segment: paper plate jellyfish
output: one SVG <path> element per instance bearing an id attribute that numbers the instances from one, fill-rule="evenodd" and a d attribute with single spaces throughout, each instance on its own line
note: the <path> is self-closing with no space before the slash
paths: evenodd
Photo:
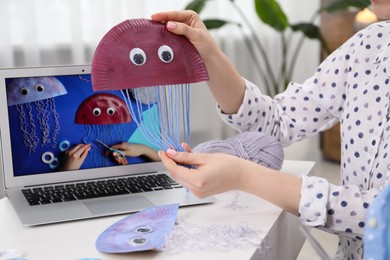
<path id="1" fill-rule="evenodd" d="M 208 74 L 204 63 L 196 49 L 185 37 L 173 34 L 166 30 L 165 26 L 161 23 L 145 19 L 135 19 L 125 21 L 112 28 L 103 38 L 95 51 L 92 64 L 92 83 L 94 90 L 120 90 L 134 120 L 150 142 L 161 149 L 174 148 L 181 151 L 180 142 L 189 142 L 189 87 L 190 83 L 208 81 Z M 148 109 L 154 113 L 146 119 L 141 113 Z"/>
<path id="2" fill-rule="evenodd" d="M 23 140 L 30 153 L 35 151 L 38 144 L 44 145 L 51 143 L 53 148 L 55 148 L 57 143 L 57 138 L 60 128 L 58 119 L 59 115 L 56 110 L 54 98 L 68 93 L 62 83 L 56 77 L 32 77 L 30 78 L 21 78 L 13 79 L 7 87 L 7 101 L 9 106 L 15 105 L 19 114 L 19 124 L 22 132 Z"/>
<path id="3" fill-rule="evenodd" d="M 170 204 L 168 205 L 157 206 L 145 209 L 137 213 L 132 214 L 120 220 L 109 227 L 105 231 L 101 233 L 96 241 L 96 247 L 100 252 L 109 253 L 126 253 L 153 250 L 159 250 L 163 248 L 167 234 L 171 232 L 174 227 L 176 221 L 179 205 L 180 204 Z"/>
<path id="4" fill-rule="evenodd" d="M 124 101 L 116 95 L 108 93 L 100 93 L 89 96 L 81 103 L 78 108 L 75 115 L 75 123 L 78 124 L 85 125 L 86 134 L 83 138 L 83 143 L 90 143 L 94 145 L 93 147 L 101 147 L 97 149 L 98 153 L 94 153 L 95 165 L 107 165 L 108 158 L 106 156 L 102 156 L 105 148 L 99 145 L 97 141 L 110 145 L 114 144 L 123 140 L 125 134 L 125 130 L 122 126 L 123 123 L 127 123 L 131 121 L 131 117 Z"/>

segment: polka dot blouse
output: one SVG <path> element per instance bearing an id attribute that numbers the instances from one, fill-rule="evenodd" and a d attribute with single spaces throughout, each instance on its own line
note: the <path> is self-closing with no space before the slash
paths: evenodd
<path id="1" fill-rule="evenodd" d="M 251 131 L 263 132 L 277 137 L 284 147 L 325 130 L 340 122 L 341 126 L 341 169 L 339 186 L 331 184 L 325 179 L 312 176 L 303 176 L 299 212 L 301 221 L 306 225 L 318 227 L 332 233 L 339 235 L 340 241 L 336 258 L 345 259 L 361 259 L 363 255 L 363 236 L 367 209 L 371 202 L 383 188 L 390 175 L 390 123 L 389 106 L 390 84 L 390 20 L 374 24 L 359 32 L 328 57 L 318 68 L 313 76 L 302 84 L 290 83 L 286 91 L 272 98 L 261 94 L 258 88 L 247 80 L 244 100 L 237 114 L 227 115 L 218 108 L 221 118 L 228 124 L 240 132 Z"/>

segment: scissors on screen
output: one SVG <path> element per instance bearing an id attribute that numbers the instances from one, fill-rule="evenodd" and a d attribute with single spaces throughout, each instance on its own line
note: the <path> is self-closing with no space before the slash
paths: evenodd
<path id="1" fill-rule="evenodd" d="M 98 143 L 107 149 L 108 155 L 112 156 L 117 162 L 124 165 L 127 164 L 127 160 L 125 154 L 121 151 L 108 146 L 108 145 L 98 139 L 96 139 L 97 144 Z M 113 154 L 116 153 L 116 155 Z"/>

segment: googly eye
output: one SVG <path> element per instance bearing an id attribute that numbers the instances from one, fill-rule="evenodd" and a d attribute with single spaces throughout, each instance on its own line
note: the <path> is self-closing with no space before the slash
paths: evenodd
<path id="1" fill-rule="evenodd" d="M 107 110 L 107 114 L 111 116 L 112 115 L 115 113 L 115 109 L 111 107 L 110 106 Z"/>
<path id="2" fill-rule="evenodd" d="M 133 48 L 130 52 L 129 57 L 132 63 L 138 66 L 142 66 L 143 65 L 146 63 L 146 55 L 144 51 L 142 49 L 138 48 Z"/>
<path id="3" fill-rule="evenodd" d="M 29 91 L 28 88 L 24 87 L 25 88 L 20 89 L 20 93 L 25 96 L 27 95 Z"/>
<path id="4" fill-rule="evenodd" d="M 44 90 L 44 86 L 41 84 L 37 84 L 35 87 L 35 89 L 39 92 L 45 91 Z"/>
<path id="5" fill-rule="evenodd" d="M 101 114 L 101 109 L 99 108 L 94 108 L 93 111 L 93 115 L 98 116 L 102 115 Z"/>
<path id="6" fill-rule="evenodd" d="M 172 61 L 174 56 L 173 51 L 170 47 L 166 45 L 163 45 L 159 47 L 158 51 L 158 55 L 161 61 L 165 62 L 163 63 L 168 63 Z"/>
<path id="7" fill-rule="evenodd" d="M 135 238 L 130 239 L 129 244 L 133 246 L 141 246 L 147 244 L 149 242 L 148 239 L 141 237 L 133 237 Z"/>
<path id="8" fill-rule="evenodd" d="M 138 227 L 134 230 L 138 233 L 150 233 L 154 231 L 152 227 L 146 226 L 140 226 L 142 227 Z"/>

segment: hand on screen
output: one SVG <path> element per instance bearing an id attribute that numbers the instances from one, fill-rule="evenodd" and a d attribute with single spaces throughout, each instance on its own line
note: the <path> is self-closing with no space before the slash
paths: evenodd
<path id="1" fill-rule="evenodd" d="M 88 154 L 91 148 L 91 144 L 79 144 L 75 146 L 66 151 L 63 158 L 63 164 L 62 169 L 65 170 L 76 170 L 80 168 Z"/>
<path id="2" fill-rule="evenodd" d="M 147 145 L 130 143 L 126 142 L 122 142 L 122 143 L 111 146 L 111 148 L 119 150 L 123 152 L 126 156 L 133 157 L 145 156 L 146 157 L 152 161 L 160 161 L 157 151 Z M 120 155 L 114 152 L 113 155 L 115 156 Z"/>

